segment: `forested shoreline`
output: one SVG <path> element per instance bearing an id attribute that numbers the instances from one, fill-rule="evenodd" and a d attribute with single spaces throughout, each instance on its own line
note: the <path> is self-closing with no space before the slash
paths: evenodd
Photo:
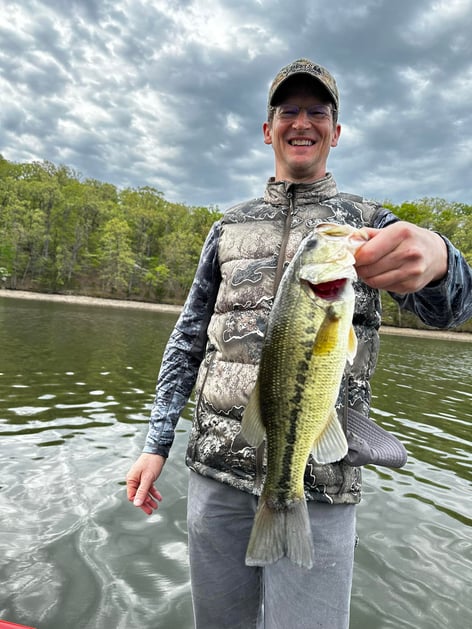
<path id="1" fill-rule="evenodd" d="M 203 242 L 211 225 L 220 215 L 215 208 L 193 207 L 167 201 L 159 190 L 149 187 L 119 189 L 114 185 L 91 179 L 84 180 L 67 166 L 57 166 L 49 162 L 11 163 L 0 156 L 0 283 L 4 288 L 150 301 L 160 301 L 179 304 L 183 302 L 191 284 Z"/>
<path id="2" fill-rule="evenodd" d="M 65 165 L 57 166 L 49 162 L 13 163 L 0 156 L 0 287 L 53 294 L 76 295 L 178 305 L 182 304 L 190 287 L 203 243 L 211 225 L 221 214 L 217 207 L 196 207 L 167 201 L 157 189 L 149 186 L 119 189 L 115 185 L 93 179 L 85 179 Z M 468 260 L 472 262 L 472 206 L 435 198 L 427 198 L 398 205 L 384 203 L 401 218 L 444 234 L 459 247 Z M 385 325 L 404 327 L 421 327 L 413 316 L 400 310 L 388 295 L 383 295 Z M 459 330 L 472 333 L 472 323 L 467 323 Z"/>

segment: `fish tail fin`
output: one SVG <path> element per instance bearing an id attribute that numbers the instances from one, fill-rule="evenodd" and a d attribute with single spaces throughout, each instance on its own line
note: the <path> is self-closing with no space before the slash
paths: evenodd
<path id="1" fill-rule="evenodd" d="M 293 503 L 286 512 L 286 523 L 287 557 L 296 565 L 308 569 L 312 568 L 314 557 L 314 551 L 311 528 L 309 520 L 308 510 L 306 500 L 304 499 Z"/>
<path id="2" fill-rule="evenodd" d="M 285 514 L 283 510 L 270 508 L 267 503 L 263 495 L 260 499 L 254 520 L 246 555 L 246 565 L 251 566 L 262 566 L 274 563 L 285 555 Z"/>
<path id="3" fill-rule="evenodd" d="M 285 509 L 273 509 L 268 506 L 267 501 L 261 498 L 254 522 L 248 546 L 246 557 L 246 566 L 263 566 L 271 564 L 286 556 L 296 565 L 309 569 L 313 566 L 314 551 L 306 501 L 302 500 L 297 501 Z"/>

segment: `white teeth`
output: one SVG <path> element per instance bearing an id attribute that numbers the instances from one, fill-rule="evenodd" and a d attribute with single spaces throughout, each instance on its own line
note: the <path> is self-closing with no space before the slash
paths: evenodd
<path id="1" fill-rule="evenodd" d="M 313 141 L 306 139 L 308 140 L 301 140 L 293 139 L 295 140 L 291 140 L 290 143 L 291 145 L 300 146 L 311 146 L 313 143 Z"/>

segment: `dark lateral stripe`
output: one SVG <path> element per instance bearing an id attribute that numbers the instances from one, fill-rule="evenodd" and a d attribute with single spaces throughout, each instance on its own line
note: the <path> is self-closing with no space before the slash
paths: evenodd
<path id="1" fill-rule="evenodd" d="M 293 459 L 295 455 L 297 442 L 299 425 L 298 416 L 304 400 L 306 384 L 311 361 L 313 357 L 312 348 L 312 344 L 313 340 L 316 336 L 317 329 L 312 319 L 308 319 L 303 327 L 302 335 L 304 340 L 300 342 L 306 346 L 302 355 L 296 364 L 294 378 L 292 385 L 293 390 L 290 399 L 290 413 L 287 419 L 287 428 L 284 435 L 285 439 L 282 463 L 277 483 L 279 495 L 283 495 L 288 498 L 293 492 L 293 481 L 292 477 Z"/>
<path id="2" fill-rule="evenodd" d="M 299 423 L 298 419 L 300 407 L 304 397 L 304 393 L 309 365 L 306 357 L 297 363 L 296 377 L 293 395 L 290 399 L 291 405 L 290 413 L 287 424 L 287 430 L 285 433 L 285 444 L 281 475 L 279 479 L 279 487 L 286 496 L 293 490 L 292 471 L 292 463 L 295 452 L 295 448 L 297 443 Z"/>

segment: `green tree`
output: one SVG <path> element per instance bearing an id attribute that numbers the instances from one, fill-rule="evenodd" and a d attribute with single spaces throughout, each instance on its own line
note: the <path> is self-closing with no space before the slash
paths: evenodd
<path id="1" fill-rule="evenodd" d="M 128 224 L 122 219 L 116 217 L 110 219 L 104 226 L 100 243 L 101 251 L 99 256 L 100 268 L 100 276 L 102 280 L 104 288 L 114 293 L 124 291 L 128 292 L 130 279 L 135 265 L 135 260 L 131 246 L 131 230 Z"/>
<path id="2" fill-rule="evenodd" d="M 136 262 L 133 273 L 130 279 L 130 291 L 139 293 L 141 283 L 150 269 L 150 261 L 159 254 L 159 240 L 166 228 L 167 220 L 164 200 L 161 193 L 152 187 L 144 187 L 136 189 L 124 189 L 119 196 L 120 214 L 130 227 L 131 231 L 131 242 Z M 144 279 L 144 284 L 148 283 Z"/>

